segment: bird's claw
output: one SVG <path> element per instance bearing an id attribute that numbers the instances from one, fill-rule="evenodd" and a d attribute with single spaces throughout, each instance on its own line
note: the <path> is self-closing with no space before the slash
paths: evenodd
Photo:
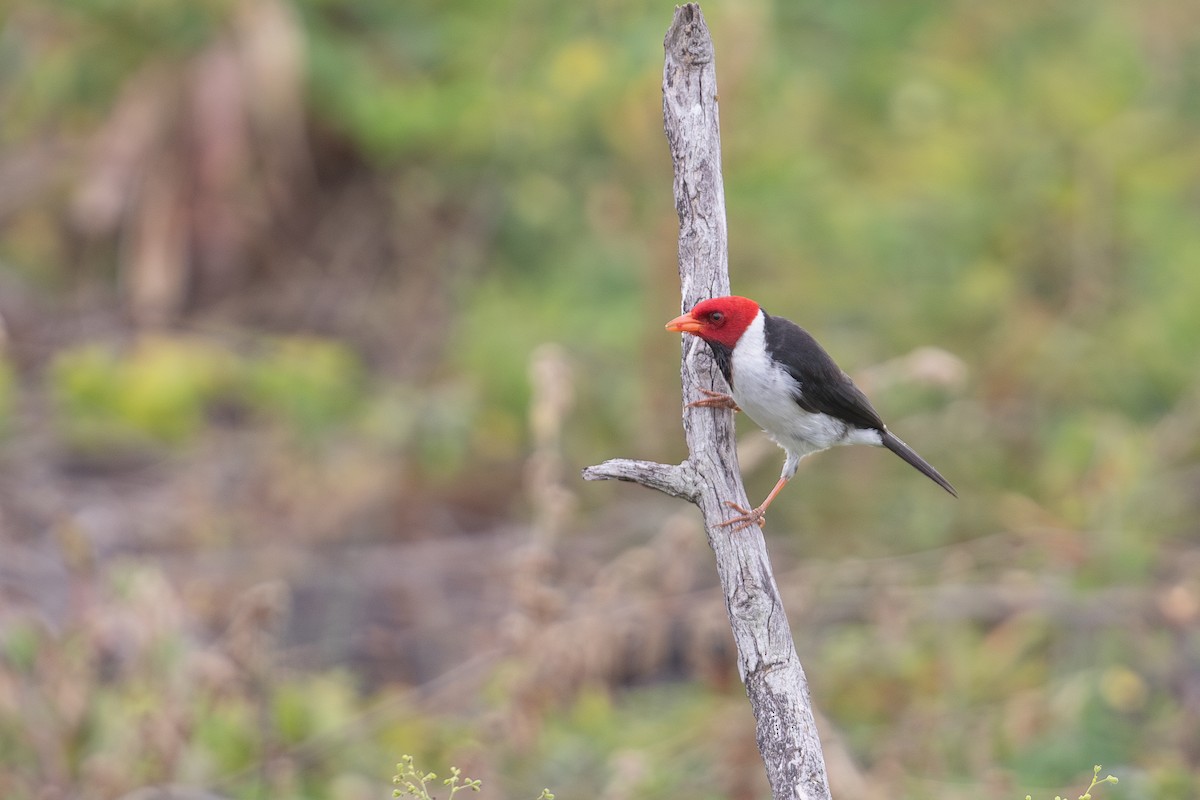
<path id="1" fill-rule="evenodd" d="M 687 404 L 687 407 L 727 408 L 736 412 L 741 410 L 736 403 L 731 395 L 698 387 L 700 392 L 708 396 L 707 398 L 694 401 Z"/>
<path id="2" fill-rule="evenodd" d="M 765 510 L 761 507 L 749 510 L 738 504 L 731 501 L 725 501 L 725 505 L 738 512 L 740 516 L 722 522 L 719 526 L 733 526 L 730 531 L 736 531 L 748 527 L 752 524 L 757 524 L 760 528 L 764 526 L 765 522 Z"/>

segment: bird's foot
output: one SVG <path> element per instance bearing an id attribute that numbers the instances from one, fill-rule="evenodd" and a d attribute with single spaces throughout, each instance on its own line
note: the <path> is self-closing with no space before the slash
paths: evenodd
<path id="1" fill-rule="evenodd" d="M 687 407 L 727 408 L 736 412 L 741 410 L 736 403 L 731 395 L 702 388 L 698 390 L 708 397 L 687 404 Z"/>
<path id="2" fill-rule="evenodd" d="M 748 510 L 742 506 L 731 501 L 726 501 L 725 505 L 738 512 L 741 515 L 720 523 L 721 526 L 733 526 L 730 531 L 736 531 L 748 527 L 752 524 L 756 524 L 761 528 L 765 523 L 765 510 L 763 505 L 752 510 Z"/>

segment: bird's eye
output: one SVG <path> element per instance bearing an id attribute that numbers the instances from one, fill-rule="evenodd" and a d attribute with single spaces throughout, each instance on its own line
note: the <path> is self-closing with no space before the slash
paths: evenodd
<path id="1" fill-rule="evenodd" d="M 713 311 L 709 316 L 710 321 L 715 324 L 721 324 L 724 319 L 724 313 L 717 311 Z"/>

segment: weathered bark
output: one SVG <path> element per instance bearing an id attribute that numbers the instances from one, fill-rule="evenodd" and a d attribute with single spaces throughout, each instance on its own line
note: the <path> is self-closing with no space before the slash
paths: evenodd
<path id="1" fill-rule="evenodd" d="M 727 500 L 749 508 L 736 457 L 732 411 L 685 407 L 687 402 L 702 398 L 699 388 L 723 389 L 723 382 L 707 347 L 696 337 L 682 337 L 683 422 L 690 455 L 680 466 L 619 459 L 584 469 L 583 478 L 634 481 L 695 503 L 702 512 L 710 545 L 714 551 L 738 654 L 738 666 L 756 718 L 757 740 L 775 800 L 816 800 L 830 798 L 825 767 L 805 681 L 759 527 L 731 531 L 719 524 L 733 514 L 726 504 Z M 728 258 L 713 43 L 698 4 L 679 6 L 664 42 L 666 54 L 663 83 L 665 128 L 674 165 L 674 196 L 680 221 L 679 262 L 683 311 L 702 299 L 729 294 Z"/>

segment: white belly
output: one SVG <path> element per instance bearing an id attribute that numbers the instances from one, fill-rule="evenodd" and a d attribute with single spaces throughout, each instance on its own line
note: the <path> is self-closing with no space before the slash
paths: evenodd
<path id="1" fill-rule="evenodd" d="M 733 395 L 740 408 L 778 444 L 799 457 L 847 442 L 848 426 L 842 421 L 824 414 L 805 412 L 795 401 L 792 387 L 787 385 L 796 383 L 787 376 L 787 383 L 773 379 L 764 382 L 736 372 L 735 361 L 735 384 Z"/>
<path id="2" fill-rule="evenodd" d="M 881 439 L 877 431 L 857 429 L 830 415 L 805 412 L 794 399 L 803 388 L 796 380 L 767 356 L 763 338 L 763 319 L 760 315 L 744 333 L 732 355 L 733 396 L 739 407 L 789 453 L 785 473 L 794 472 L 796 463 L 804 456 L 838 445 L 849 444 L 881 444 Z"/>

